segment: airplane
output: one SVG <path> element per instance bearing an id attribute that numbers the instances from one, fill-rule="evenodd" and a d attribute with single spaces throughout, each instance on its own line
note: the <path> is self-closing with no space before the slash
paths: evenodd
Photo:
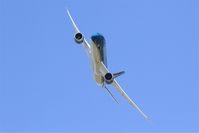
<path id="1" fill-rule="evenodd" d="M 124 71 L 119 72 L 115 73 L 111 73 L 108 69 L 107 66 L 106 47 L 106 43 L 105 39 L 101 34 L 97 33 L 91 36 L 91 41 L 89 44 L 88 42 L 78 28 L 75 23 L 68 9 L 67 12 L 67 13 L 70 19 L 75 30 L 74 39 L 77 44 L 82 44 L 84 47 L 86 51 L 86 52 L 91 60 L 92 67 L 95 81 L 96 81 L 97 85 L 98 85 L 106 90 L 108 94 L 112 97 L 114 101 L 118 103 L 114 96 L 113 95 L 109 90 L 106 85 L 109 84 L 113 85 L 120 94 L 137 110 L 139 111 L 142 116 L 146 119 L 149 117 L 142 112 L 142 111 L 131 99 L 124 91 L 118 83 L 115 78 L 116 78 L 125 73 Z"/>

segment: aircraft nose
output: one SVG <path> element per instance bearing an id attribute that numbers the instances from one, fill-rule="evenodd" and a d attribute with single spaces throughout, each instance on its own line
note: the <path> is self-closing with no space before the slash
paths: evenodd
<path id="1" fill-rule="evenodd" d="M 96 45 L 98 43 L 97 36 L 93 35 L 92 37 L 91 35 L 91 39 Z"/>
<path id="2" fill-rule="evenodd" d="M 97 44 L 104 44 L 105 43 L 105 39 L 104 38 L 101 34 L 98 33 L 93 35 L 92 34 L 91 39 L 92 41 Z"/>
<path id="3" fill-rule="evenodd" d="M 91 38 L 93 42 L 94 40 L 94 43 L 97 39 L 97 35 L 92 35 Z"/>

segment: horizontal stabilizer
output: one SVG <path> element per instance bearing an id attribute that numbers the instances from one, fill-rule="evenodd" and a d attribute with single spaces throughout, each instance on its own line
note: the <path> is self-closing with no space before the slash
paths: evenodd
<path id="1" fill-rule="evenodd" d="M 113 74 L 113 78 L 118 78 L 116 77 L 120 76 L 126 72 L 124 71 L 120 71 L 122 72 L 118 72 Z"/>

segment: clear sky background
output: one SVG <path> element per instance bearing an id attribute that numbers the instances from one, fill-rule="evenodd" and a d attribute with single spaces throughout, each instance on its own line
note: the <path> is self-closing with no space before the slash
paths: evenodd
<path id="1" fill-rule="evenodd" d="M 198 77 L 199 73 L 198 69 L 199 55 L 199 33 L 199 4 L 197 0 L 95 0 L 0 0 L 0 132 L 15 131 L 67 131 L 79 132 L 92 131 L 101 132 L 110 131 L 114 132 L 119 131 L 153 132 L 154 131 L 162 132 L 187 131 L 199 131 L 199 81 Z M 82 46 L 75 43 L 73 39 L 74 34 L 74 30 L 67 14 L 65 8 L 69 8 L 79 28 L 84 34 L 88 40 L 93 33 L 98 32 L 105 36 L 107 44 L 108 67 L 113 72 L 117 72 L 121 70 L 125 70 L 126 74 L 118 78 L 118 81 L 128 94 L 150 118 L 150 121 L 145 121 L 143 117 L 133 108 L 128 103 L 113 87 L 109 87 L 119 102 L 119 105 L 114 102 L 104 90 L 97 86 L 93 78 L 90 62 L 89 61 Z"/>

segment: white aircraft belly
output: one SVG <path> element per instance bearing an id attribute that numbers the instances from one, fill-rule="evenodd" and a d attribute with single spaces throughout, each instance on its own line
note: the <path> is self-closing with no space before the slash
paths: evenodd
<path id="1" fill-rule="evenodd" d="M 104 81 L 102 75 L 100 71 L 100 68 L 101 56 L 99 51 L 95 44 L 93 44 L 95 42 L 92 42 L 91 49 L 92 47 L 92 55 L 91 53 L 92 57 L 92 63 L 93 67 L 91 68 L 93 68 L 94 78 L 98 85 L 102 86 Z"/>

